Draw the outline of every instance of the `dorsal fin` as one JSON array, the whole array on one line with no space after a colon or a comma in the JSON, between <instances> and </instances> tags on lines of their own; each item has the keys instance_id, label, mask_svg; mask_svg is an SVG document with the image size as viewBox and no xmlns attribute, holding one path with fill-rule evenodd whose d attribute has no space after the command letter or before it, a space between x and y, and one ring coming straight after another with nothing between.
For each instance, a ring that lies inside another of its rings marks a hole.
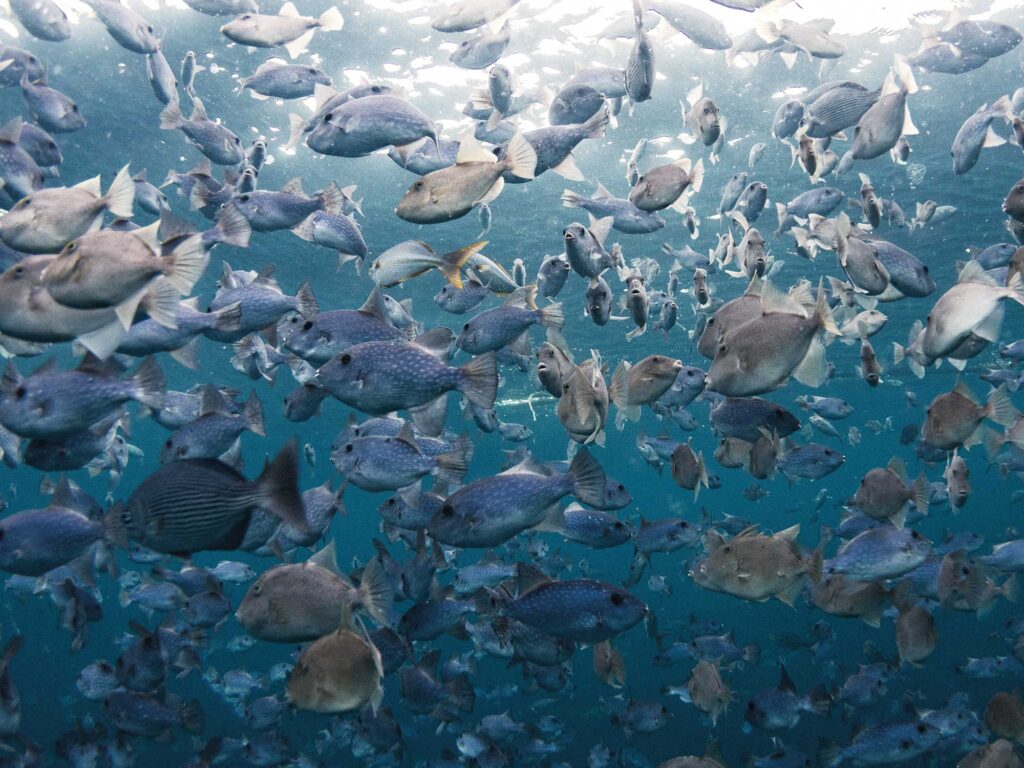
<instances>
[{"instance_id":1,"label":"dorsal fin","mask_svg":"<svg viewBox=\"0 0 1024 768\"><path fill-rule=\"evenodd\" d=\"M20 138L22 130L22 121L20 117L15 117L0 127L0 143L17 144Z\"/></svg>"},{"instance_id":2,"label":"dorsal fin","mask_svg":"<svg viewBox=\"0 0 1024 768\"><path fill-rule=\"evenodd\" d=\"M50 504L53 506L72 509L73 499L70 484L66 475L62 475L54 489Z\"/></svg>"},{"instance_id":3,"label":"dorsal fin","mask_svg":"<svg viewBox=\"0 0 1024 768\"><path fill-rule=\"evenodd\" d=\"M384 316L381 310L382 299L381 298L381 288L376 284L358 311L384 320Z\"/></svg>"},{"instance_id":4,"label":"dorsal fin","mask_svg":"<svg viewBox=\"0 0 1024 768\"><path fill-rule=\"evenodd\" d=\"M510 468L501 474L525 473L530 474L537 474L545 476L550 476L551 472L550 468L537 461L533 456L528 454L521 462Z\"/></svg>"},{"instance_id":5,"label":"dorsal fin","mask_svg":"<svg viewBox=\"0 0 1024 768\"><path fill-rule=\"evenodd\" d=\"M418 445L416 442L411 422L404 422L395 438L397 440L407 444L418 452L420 450Z\"/></svg>"},{"instance_id":6,"label":"dorsal fin","mask_svg":"<svg viewBox=\"0 0 1024 768\"><path fill-rule=\"evenodd\" d=\"M890 459L886 467L895 474L905 484L906 484L908 477L905 464L900 457L895 456Z\"/></svg>"},{"instance_id":7,"label":"dorsal fin","mask_svg":"<svg viewBox=\"0 0 1024 768\"><path fill-rule=\"evenodd\" d=\"M446 359L452 340L452 333L449 329L442 327L438 327L417 336L412 343L433 355L441 359Z\"/></svg>"},{"instance_id":8,"label":"dorsal fin","mask_svg":"<svg viewBox=\"0 0 1024 768\"><path fill-rule=\"evenodd\" d=\"M421 669L429 671L432 675L441 657L441 653L440 649L433 649L425 654L416 662L415 666Z\"/></svg>"},{"instance_id":9,"label":"dorsal fin","mask_svg":"<svg viewBox=\"0 0 1024 768\"><path fill-rule=\"evenodd\" d=\"M958 378L954 387L953 391L959 394L976 405L979 404L975 395L962 379Z\"/></svg>"},{"instance_id":10,"label":"dorsal fin","mask_svg":"<svg viewBox=\"0 0 1024 768\"><path fill-rule=\"evenodd\" d=\"M289 0L281 8L277 14L281 16L288 16L297 17L300 15L295 5Z\"/></svg>"},{"instance_id":11,"label":"dorsal fin","mask_svg":"<svg viewBox=\"0 0 1024 768\"><path fill-rule=\"evenodd\" d=\"M590 199L598 199L611 198L613 197L609 191L605 188L601 182L597 182L597 185L594 193Z\"/></svg>"},{"instance_id":12,"label":"dorsal fin","mask_svg":"<svg viewBox=\"0 0 1024 768\"><path fill-rule=\"evenodd\" d=\"M603 245L612 229L614 221L614 217L609 216L599 219L592 219L588 228L599 244Z\"/></svg>"},{"instance_id":13,"label":"dorsal fin","mask_svg":"<svg viewBox=\"0 0 1024 768\"><path fill-rule=\"evenodd\" d=\"M212 384L206 384L203 389L201 396L199 412L200 416L204 415L224 412L224 402L216 386Z\"/></svg>"},{"instance_id":14,"label":"dorsal fin","mask_svg":"<svg viewBox=\"0 0 1024 768\"><path fill-rule=\"evenodd\" d=\"M306 195L301 177L295 177L287 182L280 190L283 193L304 197L306 197Z\"/></svg>"},{"instance_id":15,"label":"dorsal fin","mask_svg":"<svg viewBox=\"0 0 1024 768\"><path fill-rule=\"evenodd\" d=\"M780 675L779 690L794 692L796 691L796 687L789 675L784 665L780 665Z\"/></svg>"},{"instance_id":16,"label":"dorsal fin","mask_svg":"<svg viewBox=\"0 0 1024 768\"><path fill-rule=\"evenodd\" d=\"M496 163L497 159L496 155L490 151L475 137L474 129L470 128L461 137L456 160L457 165L472 162L485 162Z\"/></svg>"},{"instance_id":17,"label":"dorsal fin","mask_svg":"<svg viewBox=\"0 0 1024 768\"><path fill-rule=\"evenodd\" d=\"M97 197L102 196L101 177L98 175L74 185L72 189L80 189L88 192Z\"/></svg>"},{"instance_id":18,"label":"dorsal fin","mask_svg":"<svg viewBox=\"0 0 1024 768\"><path fill-rule=\"evenodd\" d=\"M342 575L337 565L337 559L336 540L332 538L328 544L311 556L307 562L326 569L339 576Z\"/></svg>"},{"instance_id":19,"label":"dorsal fin","mask_svg":"<svg viewBox=\"0 0 1024 768\"><path fill-rule=\"evenodd\" d=\"M990 277L979 262L970 259L961 271L957 279L957 283L964 283L971 282L994 286L995 282L991 276Z\"/></svg>"},{"instance_id":20,"label":"dorsal fin","mask_svg":"<svg viewBox=\"0 0 1024 768\"><path fill-rule=\"evenodd\" d=\"M799 534L800 528L800 524L798 523L774 534L773 538L779 539L783 541L794 542Z\"/></svg>"},{"instance_id":21,"label":"dorsal fin","mask_svg":"<svg viewBox=\"0 0 1024 768\"><path fill-rule=\"evenodd\" d=\"M549 577L534 566L521 562L517 564L517 593L520 598L526 594L551 581Z\"/></svg>"},{"instance_id":22,"label":"dorsal fin","mask_svg":"<svg viewBox=\"0 0 1024 768\"><path fill-rule=\"evenodd\" d=\"M208 116L203 102L197 97L193 97L193 110L189 120L192 121L208 121Z\"/></svg>"}]
</instances>

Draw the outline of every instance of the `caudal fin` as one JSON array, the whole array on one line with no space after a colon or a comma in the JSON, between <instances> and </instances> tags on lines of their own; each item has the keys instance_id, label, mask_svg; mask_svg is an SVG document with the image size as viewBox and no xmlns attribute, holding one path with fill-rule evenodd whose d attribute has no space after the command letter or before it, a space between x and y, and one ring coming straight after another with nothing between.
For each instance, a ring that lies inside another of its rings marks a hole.
<instances>
[{"instance_id":1,"label":"caudal fin","mask_svg":"<svg viewBox=\"0 0 1024 768\"><path fill-rule=\"evenodd\" d=\"M201 235L193 235L182 241L166 258L165 275L179 293L186 296L190 294L195 284L201 277L208 263L208 255L204 247Z\"/></svg>"},{"instance_id":2,"label":"caudal fin","mask_svg":"<svg viewBox=\"0 0 1024 768\"><path fill-rule=\"evenodd\" d=\"M166 382L162 371L154 357L148 357L139 367L132 379L135 386L134 399L153 410L158 410L162 408L166 391Z\"/></svg>"},{"instance_id":3,"label":"caudal fin","mask_svg":"<svg viewBox=\"0 0 1024 768\"><path fill-rule=\"evenodd\" d=\"M393 615L394 593L390 580L378 556L368 562L363 571L359 589L359 600L364 611L379 625L388 626L393 623Z\"/></svg>"},{"instance_id":4,"label":"caudal fin","mask_svg":"<svg viewBox=\"0 0 1024 768\"><path fill-rule=\"evenodd\" d=\"M570 465L568 473L573 483L573 495L582 503L594 506L601 505L604 500L606 481L605 473L602 467L586 448L580 448Z\"/></svg>"},{"instance_id":5,"label":"caudal fin","mask_svg":"<svg viewBox=\"0 0 1024 768\"><path fill-rule=\"evenodd\" d=\"M114 216L120 218L130 218L133 214L133 206L135 194L135 183L129 172L129 166L125 165L117 174L104 198L105 207Z\"/></svg>"},{"instance_id":6,"label":"caudal fin","mask_svg":"<svg viewBox=\"0 0 1024 768\"><path fill-rule=\"evenodd\" d=\"M457 389L465 395L473 404L486 409L492 408L496 398L498 382L498 376L496 360L494 353L489 352L478 356L459 368L459 381Z\"/></svg>"},{"instance_id":7,"label":"caudal fin","mask_svg":"<svg viewBox=\"0 0 1024 768\"><path fill-rule=\"evenodd\" d=\"M296 441L293 439L282 449L272 463L267 465L257 481L261 507L290 525L304 535L309 533L302 500L298 490L298 459Z\"/></svg>"}]
</instances>

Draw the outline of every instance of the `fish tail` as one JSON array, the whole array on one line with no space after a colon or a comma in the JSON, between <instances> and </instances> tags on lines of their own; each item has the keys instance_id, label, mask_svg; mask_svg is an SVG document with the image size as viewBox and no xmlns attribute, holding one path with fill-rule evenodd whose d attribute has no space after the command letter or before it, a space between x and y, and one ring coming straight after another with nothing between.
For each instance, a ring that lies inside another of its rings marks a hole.
<instances>
[{"instance_id":1,"label":"fish tail","mask_svg":"<svg viewBox=\"0 0 1024 768\"><path fill-rule=\"evenodd\" d=\"M600 505L604 499L606 480L605 472L599 463L586 448L581 448L570 465L568 475L573 484L573 495L584 504L593 505Z\"/></svg>"},{"instance_id":2,"label":"fish tail","mask_svg":"<svg viewBox=\"0 0 1024 768\"><path fill-rule=\"evenodd\" d=\"M595 139L604 137L606 133L609 123L609 112L607 106L602 106L597 112L583 123L582 128L586 138Z\"/></svg>"},{"instance_id":3,"label":"fish tail","mask_svg":"<svg viewBox=\"0 0 1024 768\"><path fill-rule=\"evenodd\" d=\"M130 218L133 214L133 206L135 194L135 183L129 172L129 166L125 165L118 173L112 182L104 199L105 206L112 215L119 218Z\"/></svg>"},{"instance_id":4,"label":"fish tail","mask_svg":"<svg viewBox=\"0 0 1024 768\"><path fill-rule=\"evenodd\" d=\"M496 359L493 353L489 352L478 356L458 369L459 373L457 389L464 394L469 401L482 408L489 409L493 407L497 392L498 378Z\"/></svg>"},{"instance_id":5,"label":"fish tail","mask_svg":"<svg viewBox=\"0 0 1024 768\"><path fill-rule=\"evenodd\" d=\"M536 152L532 146L521 133L517 132L508 143L505 161L511 174L524 179L533 179L535 175L537 160Z\"/></svg>"},{"instance_id":6,"label":"fish tail","mask_svg":"<svg viewBox=\"0 0 1024 768\"><path fill-rule=\"evenodd\" d=\"M206 250L203 246L203 239L201 235L194 235L187 238L166 257L165 275L177 291L182 295L188 295L205 270L208 262L208 255Z\"/></svg>"},{"instance_id":7,"label":"fish tail","mask_svg":"<svg viewBox=\"0 0 1024 768\"><path fill-rule=\"evenodd\" d=\"M304 515L303 503L298 491L298 463L296 441L293 439L282 449L272 463L267 464L257 481L259 501L261 508L279 518L304 534L309 532L308 525Z\"/></svg>"},{"instance_id":8,"label":"fish tail","mask_svg":"<svg viewBox=\"0 0 1024 768\"><path fill-rule=\"evenodd\" d=\"M302 284L296 294L296 309L303 317L308 319L319 313L319 306L308 281Z\"/></svg>"},{"instance_id":9,"label":"fish tail","mask_svg":"<svg viewBox=\"0 0 1024 768\"><path fill-rule=\"evenodd\" d=\"M255 389L254 389L245 404L244 409L244 416L248 429L255 434L261 436L266 436L263 405Z\"/></svg>"},{"instance_id":10,"label":"fish tail","mask_svg":"<svg viewBox=\"0 0 1024 768\"><path fill-rule=\"evenodd\" d=\"M174 130L179 128L186 122L177 101L172 101L163 109L160 115L160 128L163 130Z\"/></svg>"},{"instance_id":11,"label":"fish tail","mask_svg":"<svg viewBox=\"0 0 1024 768\"><path fill-rule=\"evenodd\" d=\"M338 186L336 182L332 181L327 187L318 194L322 210L327 213L333 215L340 215L343 209L345 197L342 190Z\"/></svg>"},{"instance_id":12,"label":"fish tail","mask_svg":"<svg viewBox=\"0 0 1024 768\"><path fill-rule=\"evenodd\" d=\"M454 287L462 289L463 285L461 275L461 270L472 257L487 247L488 241L479 241L443 255L437 265L438 269Z\"/></svg>"},{"instance_id":13,"label":"fish tail","mask_svg":"<svg viewBox=\"0 0 1024 768\"><path fill-rule=\"evenodd\" d=\"M573 208L580 208L586 199L577 193L570 190L564 190L561 196L561 199L564 207Z\"/></svg>"},{"instance_id":14,"label":"fish tail","mask_svg":"<svg viewBox=\"0 0 1024 768\"><path fill-rule=\"evenodd\" d=\"M1021 414L1012 403L1004 385L1000 385L991 394L985 406L986 415L993 421L1005 427L1011 427Z\"/></svg>"},{"instance_id":15,"label":"fish tail","mask_svg":"<svg viewBox=\"0 0 1024 768\"><path fill-rule=\"evenodd\" d=\"M211 244L223 244L243 248L248 247L252 231L251 226L248 220L235 205L227 205L218 217L215 225L203 239Z\"/></svg>"},{"instance_id":16,"label":"fish tail","mask_svg":"<svg viewBox=\"0 0 1024 768\"><path fill-rule=\"evenodd\" d=\"M538 310L541 326L559 331L564 327L565 317L562 303L554 303L542 308Z\"/></svg>"},{"instance_id":17,"label":"fish tail","mask_svg":"<svg viewBox=\"0 0 1024 768\"><path fill-rule=\"evenodd\" d=\"M166 384L164 375L157 362L155 357L148 357L139 367L132 379L135 389L133 399L154 410L162 408L166 391Z\"/></svg>"},{"instance_id":18,"label":"fish tail","mask_svg":"<svg viewBox=\"0 0 1024 768\"><path fill-rule=\"evenodd\" d=\"M390 581L379 557L374 557L367 564L363 571L359 587L359 601L361 606L372 619L381 626L390 626L393 622L392 614L394 601L394 592Z\"/></svg>"},{"instance_id":19,"label":"fish tail","mask_svg":"<svg viewBox=\"0 0 1024 768\"><path fill-rule=\"evenodd\" d=\"M179 713L182 727L191 733L197 734L202 732L204 725L204 715L198 700L193 700L182 707Z\"/></svg>"},{"instance_id":20,"label":"fish tail","mask_svg":"<svg viewBox=\"0 0 1024 768\"><path fill-rule=\"evenodd\" d=\"M454 450L448 453L442 454L437 457L437 474L439 478L453 484L461 483L466 473L474 451L474 446L468 435L464 434L458 438L453 446Z\"/></svg>"},{"instance_id":21,"label":"fish tail","mask_svg":"<svg viewBox=\"0 0 1024 768\"><path fill-rule=\"evenodd\" d=\"M321 30L328 31L339 31L342 29L344 22L342 15L336 6L333 6L318 17L318 25Z\"/></svg>"}]
</instances>

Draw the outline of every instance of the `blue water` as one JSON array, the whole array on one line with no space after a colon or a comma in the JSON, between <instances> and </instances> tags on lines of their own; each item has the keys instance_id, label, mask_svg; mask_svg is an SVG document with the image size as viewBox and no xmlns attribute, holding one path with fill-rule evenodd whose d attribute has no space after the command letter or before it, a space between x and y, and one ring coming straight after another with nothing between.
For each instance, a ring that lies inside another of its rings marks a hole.
<instances>
[{"instance_id":1,"label":"blue water","mask_svg":"<svg viewBox=\"0 0 1024 768\"><path fill-rule=\"evenodd\" d=\"M882 157L853 168L869 174L880 196L894 198L911 218L915 202L929 199L958 208L954 217L913 234L887 227L880 233L926 262L939 288L933 296L883 305L890 322L872 341L884 366L883 385L871 390L857 375L859 347L832 344L827 353L836 375L814 392L796 382L766 396L807 420L794 401L802 393L846 398L857 411L838 426L844 439L812 438L845 452L845 465L821 482L790 484L783 475L757 483L768 495L753 503L742 494L753 481L744 471L718 468L706 401L689 406L700 427L688 434L649 412L620 432L609 423L607 445L593 451L606 470L628 487L635 501L617 514L627 519L739 515L773 531L801 523L800 543L813 548L821 526L833 526L864 472L897 456L935 482L942 479L942 465L922 465L898 438L904 425L922 423L927 402L953 387L957 374L946 364L917 381L904 367L892 368L890 350L953 282L966 248L1010 241L999 205L1021 170L1020 149L1012 144L984 152L970 175L953 176L948 147L964 118L1020 83L1020 49L962 76L916 73L923 90L909 102L920 135L912 138L912 162L926 166L926 178L912 189L905 169ZM731 628L738 645L761 644L761 663L723 672L736 699L714 728L693 707L661 694L662 686L686 684L690 662L663 669L649 664L657 649L640 624L613 642L624 656L629 683L623 691L604 686L593 675L589 648L574 654L571 677L560 691L538 690L505 660L481 656L472 681L478 692L475 710L445 728L405 707L394 675L384 680L386 705L402 728L401 750L354 757L342 738L323 742L324 728L337 732L337 722L325 716L289 711L277 730L289 747L280 764L406 764L439 758L485 715L506 712L527 724L551 714L564 724L564 733L550 740L558 752L538 763L585 766L592 746L605 744L623 765L654 765L676 755L702 754L708 740L718 739L728 766L776 748L769 734L742 729L744 705L751 694L776 685L782 659L801 692L819 684L833 690L866 659L867 643L888 660L896 655L891 611L879 629L822 614L800 599L795 609L776 601L753 603L702 590L686 577L689 562L702 554L700 546L654 557L650 570L634 589L673 640L693 616ZM768 130L782 90L819 83L819 63L803 56L791 71L776 56L751 69L725 68L723 56L677 42L659 47L654 100L624 111L606 138L583 142L574 154L587 181L573 184L550 172L528 184L509 185L495 204L487 254L507 267L520 257L534 276L544 255L561 252L561 230L583 213L562 208L558 195L567 187L589 196L596 181L625 197L624 158L640 138L675 137L682 128L677 103L700 80L728 118L727 145L717 166L706 162L705 189L692 200L703 221L699 240L692 243L677 214L663 211L668 226L650 235L612 235L629 258L654 257L663 266L656 287L663 288L669 264L659 249L664 242L705 251L715 245L719 224L710 220L725 181L738 169L768 184L770 200L786 202L809 187L806 177ZM299 176L307 190L357 183L365 217L360 220L371 257L406 239L424 239L441 253L475 241L480 229L475 213L451 223L420 227L398 220L391 211L414 177L384 156L347 159L320 156L301 145L293 156L282 151L289 112L309 113L297 104L236 95L233 75L249 75L270 53L229 44L218 32L220 20L181 9L136 6L163 36L163 51L174 68L189 48L222 71L198 75L197 89L209 110L248 143L259 135L270 137L273 160L260 172L259 187L272 190ZM117 47L97 21L83 18L65 43L19 42L49 64L50 83L75 98L89 122L86 130L57 137L65 156L60 182L70 184L102 173L105 185L125 162L158 183L170 168L184 172L201 158L179 133L159 130L160 107L147 82L143 58ZM87 645L75 654L48 597L3 596L3 636L20 633L26 641L10 675L22 694L22 736L44 749L44 765L58 765L56 738L79 723L103 725L112 733L100 703L85 700L74 687L77 673L95 659L115 660L130 618L152 626L161 618L117 606L118 585L104 574L99 583L104 619L89 626ZM993 693L1020 685L1019 677L977 681L954 670L969 657L1009 656L1012 639L999 630L1016 608L1000 598L987 617L937 607L938 649L920 666L902 666L878 705L850 713L837 703L828 717L807 714L780 742L814 756L823 737L845 745L858 727L905 717L904 704L937 709L956 691L965 691L979 716ZM436 46L454 38L353 0L340 6L347 22L341 33L318 33L310 47L340 88L342 68L392 78L386 62L398 63L408 99L438 120L457 121L468 91L465 84L421 85L407 62L418 55L448 58ZM250 382L230 366L231 347L203 339L196 372L159 356L171 390L208 382L259 393L267 410L267 438L242 437L248 477L293 436L316 451L317 465L301 467L304 490L337 476L330 464L330 445L351 411L328 399L320 416L302 425L285 421L280 405L293 383L283 369L275 386ZM310 280L321 309L358 307L373 285L365 270L337 269L335 254L279 232L255 234L248 250L219 247L195 293L204 307L213 296L221 260L243 270L272 265L286 294ZM565 335L579 360L594 347L610 365L660 352L707 369L688 336L696 320L686 297L680 298L680 327L625 342L626 322L597 328L582 312L585 281L573 274L559 297L567 309ZM935 542L947 532L976 531L991 545L1015 536L1020 482L989 466L981 446L966 454L972 482L971 500L958 516L940 504L916 528ZM540 461L564 459L567 441L549 396L535 398L536 419L522 400L538 388L532 375L504 368L496 409L502 421L526 424L534 433L526 445ZM693 496L647 466L634 445L638 429L654 435L664 429L703 452L722 487ZM521 536L498 553L526 563L540 543L569 566L563 574L623 582L633 555L629 545L596 553L547 533ZM344 571L373 557L382 495L349 487L331 530ZM849 50L821 79L853 78L873 88L886 76L892 53L916 50L917 33L907 30L880 44L878 33L844 37ZM230 652L226 643L243 631L231 616L212 633L202 661L204 673L243 669L265 677L273 665L292 660L295 647L258 642L250 651ZM167 692L200 701L207 719L202 738L251 739L234 709L195 672L167 682ZM577 55L534 54L520 69L533 69L542 82L557 89L577 64L625 63L630 43L574 43ZM759 223L771 252L786 263L778 278L784 284L840 273L833 253L823 251L813 263L795 254L791 239L774 234L774 213L767 209ZM145 453L132 461L112 498L123 500L158 464L166 431L142 416L133 419L130 441ZM470 432L477 447L468 480L499 472L511 444L468 423L451 397L449 427ZM630 697L664 702L672 718L661 731L629 737L611 719ZM457 329L464 320L445 315L431 302L443 279L430 273L389 292L398 299L411 298L417 321ZM0 484L10 512L46 505L38 470L0 468ZM177 729L168 744L133 739L137 765L185 765L195 750L193 739ZM835 639L817 653L780 647L778 634L809 636L809 626L820 619L835 629ZM532 22L524 8L508 54L529 54L556 30ZM992 347L970 363L964 378L979 396L988 390L977 374L998 360ZM27 115L18 88L0 90L0 119ZM472 643L447 637L417 646L417 655L438 647L444 658L470 650ZM195 564L211 566L230 556L266 570L275 561L216 551L195 556ZM1024 313L1011 305L1000 338L1007 343L1024 335ZM107 479L76 471L72 477L101 501L108 494ZM719 274L712 279L718 298L735 298L746 284ZM830 182L856 201L860 181L851 173ZM770 145L759 166L747 170L748 148L758 140ZM650 572L665 576L671 595L654 594L646 584ZM509 765L526 764L519 741L502 747ZM168 188L174 211L207 226ZM73 364L69 347L52 349L62 367ZM246 752L232 751L223 764L248 765ZM283 695L284 682L267 682L261 694ZM388 547L400 562L411 556L399 542ZM457 564L473 563L483 552L460 552ZM892 425L877 434L865 426L871 419ZM862 432L858 446L845 439L851 425ZM819 512L813 502L823 487L830 497ZM486 74L472 71L465 82L482 86ZM247 586L227 585L234 605ZM935 765L953 765L954 755L935 754ZM322 4L303 3L302 11L316 16ZM1024 28L1019 11L1001 19ZM146 571L123 556L122 569ZM640 166L657 163L654 146ZM670 146L700 156L673 138ZM438 575L450 584L454 569ZM25 373L35 362L16 362Z\"/></svg>"}]
</instances>

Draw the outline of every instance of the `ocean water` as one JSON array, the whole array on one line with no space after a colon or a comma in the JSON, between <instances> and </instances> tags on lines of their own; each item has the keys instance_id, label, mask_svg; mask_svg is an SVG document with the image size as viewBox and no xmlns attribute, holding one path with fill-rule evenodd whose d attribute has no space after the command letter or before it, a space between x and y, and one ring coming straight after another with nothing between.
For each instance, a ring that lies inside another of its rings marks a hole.
<instances>
[{"instance_id":1,"label":"ocean water","mask_svg":"<svg viewBox=\"0 0 1024 768\"><path fill-rule=\"evenodd\" d=\"M1019 688L1022 678L1005 623L1020 610L1001 596L983 616L931 602L939 645L921 664L898 664L892 606L878 627L821 613L801 595L793 608L777 600L751 602L698 587L687 572L705 554L701 543L655 556L632 592L647 603L664 644L691 637L694 622L716 622L742 646L758 643L761 660L721 671L735 699L716 723L663 689L686 684L694 661L654 666L658 644L642 622L611 641L625 662L626 686L613 689L594 676L591 649L580 644L557 691L543 689L516 664L478 652L469 678L476 693L475 709L446 724L408 708L394 674L384 677L384 706L401 730L401 739L371 745L353 738L355 713L333 717L289 708L273 731L249 730L239 713L247 700L229 701L209 683L230 670L247 670L262 684L246 698L284 695L284 681L267 678L272 666L295 661L296 645L257 641L249 651L231 651L228 642L245 632L232 615L210 631L199 669L180 677L168 672L165 692L201 704L206 723L198 736L174 727L163 740L128 737L137 766L185 766L209 739L224 739L217 765L656 765L675 756L703 754L709 742L719 743L722 763L733 767L782 748L805 753L815 766L824 740L844 746L864 726L911 720L962 692L980 719L993 693ZM307 191L356 184L369 256L360 271L287 231L255 233L248 249L218 246L193 293L205 309L217 290L221 261L247 271L274 265L282 291L291 294L308 280L322 310L359 307L373 286L366 267L379 253L404 240L424 240L440 254L485 238L485 253L508 269L520 258L531 282L544 256L562 252L562 229L586 214L561 206L563 188L589 196L598 182L619 197L627 196L626 158L640 139L650 140L641 170L684 156L705 161L703 188L690 201L703 223L694 241L674 210L662 211L666 226L648 235L610 234L627 259L655 258L661 272L648 288L665 289L671 260L661 253L662 243L710 251L726 225L711 219L728 178L740 169L768 185L771 203L756 223L779 267L771 278L781 286L843 275L834 252L822 250L813 262L797 254L792 237L777 233L773 203L789 201L812 185L770 128L776 107L825 81L850 79L878 88L898 55L914 54L927 31L958 17L992 13L986 4L859 4L834 15L832 2L791 4L752 15L693 0L722 19L736 36L762 21L840 16L832 34L846 46L846 55L826 62L801 53L792 69L776 54L753 64L697 47L663 23L651 34L657 56L652 100L623 108L604 138L583 141L573 153L586 181L572 182L549 171L528 184L508 185L491 207L494 221L483 237L476 211L449 223L419 226L400 220L392 210L416 177L381 153L359 158L323 157L303 145L287 150L288 113L313 114L305 101L259 100L238 92L237 80L283 49L244 48L218 33L223 21L173 3L131 3L153 26L174 71L189 49L207 69L194 84L208 111L248 143L266 136L270 158L259 174L259 189L273 190L298 177ZM761 480L716 464L709 394L687 407L698 427L688 433L644 407L640 421L616 430L613 405L605 445L589 447L608 474L627 486L633 502L613 514L635 523L677 515L696 525L737 515L771 533L800 524L799 543L810 551L841 514L865 473L899 456L911 475L942 483L944 463L925 464L899 438L904 426L923 423L927 404L962 380L982 399L990 388L979 375L1006 362L992 343L959 374L946 362L919 378L892 362L892 348L954 283L968 249L1014 241L999 205L1021 174L1021 148L1012 143L984 150L970 174L954 175L949 150L959 127L978 107L1022 86L1020 47L962 75L914 72L920 91L908 99L915 126L909 166L894 164L886 153L826 182L858 203L861 172L912 219L918 201L956 206L954 216L914 231L883 225L878 234L925 262L938 288L932 295L880 304L889 321L871 340L883 368L881 385L871 389L859 375L859 345L829 344L830 379L814 390L795 381L762 396L793 411L804 427L793 440L823 443L846 456L839 470L817 481ZM123 164L160 184L169 170L187 171L202 158L178 131L162 131L143 57L119 47L85 5L59 0L74 20L71 39L57 44L34 39L14 21L4 23L2 42L27 48L48 65L49 83L74 98L89 123L83 130L56 136L65 158L53 187L102 175L104 188ZM104 611L77 652L46 590L28 596L10 586L3 594L2 635L24 638L8 674L21 695L21 726L0 762L16 765L29 741L42 749L41 765L65 765L57 741L79 726L93 734L82 739L108 745L116 731L101 702L82 697L75 678L93 660L116 661L131 619L150 627L177 616L118 605L119 584L104 572L94 588ZM448 66L451 45L471 33L438 33L428 25L434 4L350 1L338 4L346 23L340 32L318 32L298 62L321 66L339 90L367 79L390 84L438 123L444 138L456 139L470 122L460 114L472 88L486 86L487 72ZM557 90L578 67L627 64L631 40L598 38L603 24L617 19L630 29L630 3L524 2L512 11L512 40L503 57L524 91ZM316 453L315 466L301 465L300 488L341 481L330 460L332 441L355 411L329 397L318 416L299 425L284 418L281 403L294 384L284 365L273 385L248 379L231 366L232 345L200 338L197 370L158 354L170 390L211 383L259 394L266 412L266 437L242 435L247 478L292 438ZM559 296L566 314L564 335L578 362L596 349L609 367L659 353L708 370L692 335L699 319L691 296L680 293L678 326L626 341L630 320L596 326L584 313L586 281L573 272ZM971 497L958 515L942 502L912 526L938 546L946 535L973 531L986 539L978 554L1017 536L1021 482L1000 472L980 445L961 453L970 469ZM525 533L489 553L511 562L560 564L556 579L587 577L621 585L629 575L633 546L592 551L555 533ZM522 444L540 461L562 461L571 447L550 398L537 383L534 360L528 373L503 366L495 412L503 422L526 425L533 436ZM411 558L410 548L381 534L377 508L388 495L347 486L343 506L323 540L335 540L341 570L355 571L376 555L376 539L400 562ZM797 727L774 734L746 726L743 712L753 694L777 686L782 662L801 693L820 686L835 698L827 714L804 713ZM128 441L139 448L116 486L81 469L69 475L104 505L123 500L158 467L167 432L135 408ZM694 495L646 464L635 443L639 431L691 441L721 485ZM729 122L717 164L703 145L683 143L679 103L699 81ZM416 321L456 331L473 315L502 301L494 295L466 316L447 315L431 300L445 279L433 270L386 292L411 301ZM450 395L447 427L471 435L475 448L467 482L498 473L515 444L477 429ZM859 664L895 659L886 694L868 708L852 709L838 700L838 691ZM497 743L485 755L459 757L459 735L477 730L482 717L506 712L529 732ZM24 466L0 469L7 514L45 506L40 470ZM798 395L843 397L855 408L833 438L810 431ZM618 717L629 701L660 701L667 709L667 724L651 733L627 733ZM982 680L958 670L969 658L1009 657L1017 670ZM447 636L413 645L416 658L437 648L445 660L474 650L473 641ZM211 568L223 559L241 560L262 572L279 561L237 552L200 552L192 562ZM74 365L74 350L66 343L14 363L23 374L52 356L63 369ZM447 550L452 566L436 575L442 587L488 550ZM18 87L0 89L0 118L30 117ZM1024 337L1024 309L1007 301L1001 343ZM914 759L919 765L954 765L967 750L946 744ZM711 275L716 300L742 295L748 280ZM169 186L170 207L202 229L210 226ZM524 130L545 124L546 109L539 105L512 119ZM991 17L1024 30L1021 10L1009 7ZM755 168L746 167L750 147L761 140L768 148ZM147 573L150 567L119 553L120 570ZM236 608L249 584L226 584L226 594ZM282 741L268 758L259 746L268 733ZM316 17L327 5L301 1L299 11ZM618 301L625 287L611 271L605 275ZM650 575L663 576L671 592L651 590ZM550 716L562 723L558 734L537 729ZM135 221L146 225L156 218L137 209ZM842 209L859 222L860 210L844 202ZM102 746L96 764L115 764ZM1004 120L996 121L997 134L1013 134ZM764 497L749 500L752 483ZM397 601L399 616L413 603Z\"/></svg>"}]
</instances>

